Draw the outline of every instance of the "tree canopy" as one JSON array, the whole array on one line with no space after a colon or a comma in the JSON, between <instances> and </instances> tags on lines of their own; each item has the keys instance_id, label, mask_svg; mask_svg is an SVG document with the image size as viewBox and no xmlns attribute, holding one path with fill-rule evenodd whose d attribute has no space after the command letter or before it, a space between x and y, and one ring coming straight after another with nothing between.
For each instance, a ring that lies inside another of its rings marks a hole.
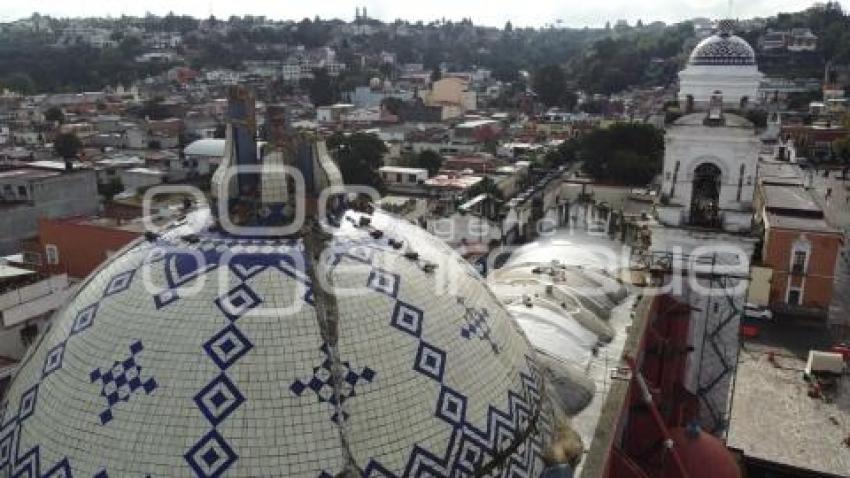
<instances>
[{"instance_id":1,"label":"tree canopy","mask_svg":"<svg viewBox=\"0 0 850 478\"><path fill-rule=\"evenodd\" d=\"M54 140L54 152L60 157L64 159L71 159L76 158L79 152L82 148L82 144L79 138L73 133L60 133Z\"/></svg>"},{"instance_id":2,"label":"tree canopy","mask_svg":"<svg viewBox=\"0 0 850 478\"><path fill-rule=\"evenodd\" d=\"M58 123L64 123L64 115L61 109L55 106L52 106L45 111L44 115L46 121Z\"/></svg>"},{"instance_id":3,"label":"tree canopy","mask_svg":"<svg viewBox=\"0 0 850 478\"><path fill-rule=\"evenodd\" d=\"M562 67L550 64L538 69L533 76L533 87L538 96L539 100L548 107L557 106L572 110L576 103L576 96L567 90L566 75Z\"/></svg>"},{"instance_id":4,"label":"tree canopy","mask_svg":"<svg viewBox=\"0 0 850 478\"><path fill-rule=\"evenodd\" d=\"M326 141L327 146L342 173L345 183L351 185L363 185L370 186L382 191L384 186L377 169L383 166L383 157L387 151L386 144L375 135L359 132L348 134L338 132L329 137Z\"/></svg>"},{"instance_id":5,"label":"tree canopy","mask_svg":"<svg viewBox=\"0 0 850 478\"><path fill-rule=\"evenodd\" d=\"M325 69L316 69L313 73L314 77L309 82L309 93L311 101L316 107L321 106L327 106L333 104L338 97L338 93L336 85Z\"/></svg>"},{"instance_id":6,"label":"tree canopy","mask_svg":"<svg viewBox=\"0 0 850 478\"><path fill-rule=\"evenodd\" d=\"M421 168L427 169L429 176L435 175L439 170L443 162L443 157L438 153L432 150L424 150L417 155L416 160L416 165Z\"/></svg>"},{"instance_id":7,"label":"tree canopy","mask_svg":"<svg viewBox=\"0 0 850 478\"><path fill-rule=\"evenodd\" d=\"M579 144L571 146L577 148L577 157L583 161L584 171L600 181L626 185L648 185L660 171L663 161L665 143L662 131L649 124L629 123L617 123L606 129L598 129L575 140Z\"/></svg>"}]
</instances>

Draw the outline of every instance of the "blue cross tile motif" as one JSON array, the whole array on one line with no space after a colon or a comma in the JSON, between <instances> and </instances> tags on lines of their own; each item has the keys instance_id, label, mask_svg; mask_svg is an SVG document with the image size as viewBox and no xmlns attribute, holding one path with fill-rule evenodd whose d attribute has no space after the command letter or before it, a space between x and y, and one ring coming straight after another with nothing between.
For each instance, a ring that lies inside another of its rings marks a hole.
<instances>
[{"instance_id":1,"label":"blue cross tile motif","mask_svg":"<svg viewBox=\"0 0 850 478\"><path fill-rule=\"evenodd\" d=\"M414 370L415 370L439 382L442 382L445 366L446 356L445 352L436 347L431 345L425 341L421 341L417 353L414 364Z\"/></svg>"},{"instance_id":2,"label":"blue cross tile motif","mask_svg":"<svg viewBox=\"0 0 850 478\"><path fill-rule=\"evenodd\" d=\"M99 303L95 303L83 309L76 316L71 329L71 335L76 335L86 330L93 324L98 308Z\"/></svg>"},{"instance_id":3,"label":"blue cross tile motif","mask_svg":"<svg viewBox=\"0 0 850 478\"><path fill-rule=\"evenodd\" d=\"M113 277L108 284L104 292L104 297L108 297L127 290L130 286L134 275L136 271L134 270L128 270Z\"/></svg>"},{"instance_id":4,"label":"blue cross tile motif","mask_svg":"<svg viewBox=\"0 0 850 478\"><path fill-rule=\"evenodd\" d=\"M44 378L62 367L63 359L65 348L65 340L50 349L47 353L43 368L42 377Z\"/></svg>"},{"instance_id":5,"label":"blue cross tile motif","mask_svg":"<svg viewBox=\"0 0 850 478\"><path fill-rule=\"evenodd\" d=\"M232 289L224 295L216 299L215 303L218 307L231 321L235 321L246 313L251 309L262 303L262 300L247 284L243 283Z\"/></svg>"},{"instance_id":6,"label":"blue cross tile motif","mask_svg":"<svg viewBox=\"0 0 850 478\"><path fill-rule=\"evenodd\" d=\"M485 309L478 310L471 308L466 308L463 318L465 323L461 328L460 335L464 338L468 340L475 338L489 343L494 353L498 354L501 348L495 342L492 336L492 330L488 322L489 316L489 312Z\"/></svg>"},{"instance_id":7,"label":"blue cross tile motif","mask_svg":"<svg viewBox=\"0 0 850 478\"><path fill-rule=\"evenodd\" d=\"M465 420L465 415L467 398L446 385L442 385L437 405L436 415L451 424L458 427L462 426Z\"/></svg>"},{"instance_id":8,"label":"blue cross tile motif","mask_svg":"<svg viewBox=\"0 0 850 478\"><path fill-rule=\"evenodd\" d=\"M290 391L297 396L301 396L308 390L316 395L320 403L328 403L334 406L334 412L330 419L337 423L348 418L344 411L341 418L337 411L337 405L341 405L347 400L356 395L356 387L371 383L378 372L367 366L358 371L351 367L350 363L346 361L341 362L342 367L341 382L336 388L336 379L332 372L333 365L327 345L323 344L320 349L326 358L321 365L313 369L313 375L305 381L298 379L294 380L290 386ZM334 389L338 388L337 394Z\"/></svg>"},{"instance_id":9,"label":"blue cross tile motif","mask_svg":"<svg viewBox=\"0 0 850 478\"><path fill-rule=\"evenodd\" d=\"M395 304L391 319L391 325L397 329L418 338L421 334L422 330L423 314L422 310L408 303L398 300Z\"/></svg>"},{"instance_id":10,"label":"blue cross tile motif","mask_svg":"<svg viewBox=\"0 0 850 478\"><path fill-rule=\"evenodd\" d=\"M230 446L216 430L212 429L193 446L184 456L185 459L194 472L197 477L204 478L219 478L237 460L238 456Z\"/></svg>"},{"instance_id":11,"label":"blue cross tile motif","mask_svg":"<svg viewBox=\"0 0 850 478\"><path fill-rule=\"evenodd\" d=\"M221 370L225 370L253 348L253 344L234 324L230 324L207 341L203 346L205 351Z\"/></svg>"},{"instance_id":12,"label":"blue cross tile motif","mask_svg":"<svg viewBox=\"0 0 850 478\"><path fill-rule=\"evenodd\" d=\"M72 478L72 474L69 462L67 458L64 458L55 465L49 470L45 473L43 478Z\"/></svg>"},{"instance_id":13,"label":"blue cross tile motif","mask_svg":"<svg viewBox=\"0 0 850 478\"><path fill-rule=\"evenodd\" d=\"M137 362L137 356L143 349L143 343L137 340L130 345L130 356L123 360L114 362L111 368L103 370L95 368L90 374L91 383L101 382L101 394L106 400L107 404L106 409L99 415L102 426L108 424L113 418L113 407L120 401L127 402L133 393L141 389L146 395L150 395L159 386L153 377L143 380L141 374L142 368Z\"/></svg>"},{"instance_id":14,"label":"blue cross tile motif","mask_svg":"<svg viewBox=\"0 0 850 478\"><path fill-rule=\"evenodd\" d=\"M176 290L172 289L166 289L158 294L154 295L154 303L157 310L161 309L175 302L180 299L179 295Z\"/></svg>"},{"instance_id":15,"label":"blue cross tile motif","mask_svg":"<svg viewBox=\"0 0 850 478\"><path fill-rule=\"evenodd\" d=\"M197 405L204 415L213 426L216 426L225 419L245 401L244 396L226 375L220 374L195 395L194 400Z\"/></svg>"},{"instance_id":16,"label":"blue cross tile motif","mask_svg":"<svg viewBox=\"0 0 850 478\"><path fill-rule=\"evenodd\" d=\"M18 421L22 421L31 416L35 409L38 393L38 384L35 384L22 395L20 401L18 412Z\"/></svg>"},{"instance_id":17,"label":"blue cross tile motif","mask_svg":"<svg viewBox=\"0 0 850 478\"><path fill-rule=\"evenodd\" d=\"M14 478L41 478L40 471L39 447L37 446L30 450L23 456L18 459L15 466L14 471L11 476Z\"/></svg>"},{"instance_id":18,"label":"blue cross tile motif","mask_svg":"<svg viewBox=\"0 0 850 478\"><path fill-rule=\"evenodd\" d=\"M400 279L398 274L391 273L379 268L373 268L369 276L367 283L367 287L376 291L387 295L394 298L397 296L398 292Z\"/></svg>"}]
</instances>

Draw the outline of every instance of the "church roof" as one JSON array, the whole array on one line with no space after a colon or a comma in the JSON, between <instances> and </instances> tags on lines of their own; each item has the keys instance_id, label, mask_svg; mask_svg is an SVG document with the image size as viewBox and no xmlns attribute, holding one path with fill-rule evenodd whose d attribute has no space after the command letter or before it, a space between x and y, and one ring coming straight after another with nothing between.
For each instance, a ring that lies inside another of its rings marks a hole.
<instances>
[{"instance_id":1,"label":"church roof","mask_svg":"<svg viewBox=\"0 0 850 478\"><path fill-rule=\"evenodd\" d=\"M211 229L207 211L190 214L185 224L131 244L85 281L26 355L3 403L0 433L0 465L12 474L31 470L33 476L246 476L329 477L353 468L365 476L467 476L489 467L507 475L540 476L543 468L543 449L551 434L552 412L533 348L469 263L419 227L382 213L346 212L339 228L327 238L326 256L316 261L307 257L304 237L268 238L237 237ZM310 277L327 277L334 285L336 308L327 304ZM310 266L324 274L310 276Z\"/></svg>"}]
</instances>

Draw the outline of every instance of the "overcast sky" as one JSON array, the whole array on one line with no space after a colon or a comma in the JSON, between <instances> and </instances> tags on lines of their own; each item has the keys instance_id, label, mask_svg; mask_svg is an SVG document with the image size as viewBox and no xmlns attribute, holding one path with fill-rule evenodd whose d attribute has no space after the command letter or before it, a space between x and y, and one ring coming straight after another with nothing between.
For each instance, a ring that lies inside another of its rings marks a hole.
<instances>
[{"instance_id":1,"label":"overcast sky","mask_svg":"<svg viewBox=\"0 0 850 478\"><path fill-rule=\"evenodd\" d=\"M0 20L5 21L28 16L33 12L58 16L98 16L143 15L147 12L162 14L172 11L176 13L204 17L213 14L218 17L247 14L260 15L276 19L300 19L306 17L339 18L347 20L353 18L356 5L366 6L370 17L391 21L397 18L410 20L457 19L470 16L476 24L502 26L509 19L517 26L541 26L561 20L565 26L602 26L608 20L625 19L634 24L635 20L672 22L697 16L726 17L729 11L728 0L524 0L361 0L357 2L337 0L53 0L0 0ZM815 0L738 0L732 8L734 17L769 16L781 11L797 11L812 5ZM847 10L850 0L842 0L842 4Z\"/></svg>"}]
</instances>

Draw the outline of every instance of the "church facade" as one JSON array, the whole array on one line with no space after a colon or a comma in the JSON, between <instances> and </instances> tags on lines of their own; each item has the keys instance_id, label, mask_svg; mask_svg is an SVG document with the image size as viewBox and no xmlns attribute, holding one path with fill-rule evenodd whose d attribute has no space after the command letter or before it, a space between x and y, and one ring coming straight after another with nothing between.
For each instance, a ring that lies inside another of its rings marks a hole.
<instances>
[{"instance_id":1,"label":"church facade","mask_svg":"<svg viewBox=\"0 0 850 478\"><path fill-rule=\"evenodd\" d=\"M752 204L758 157L761 144L755 126L741 115L730 113L729 109L746 109L750 98L755 98L761 76L757 69L754 52L745 41L731 34L731 27L724 21L718 33L699 44L692 54L688 66L680 75L682 80L679 97L687 114L667 127L665 158L662 176L661 202L657 208L659 220L665 225L677 227L690 226L736 232L749 231L752 220Z\"/></svg>"}]
</instances>

